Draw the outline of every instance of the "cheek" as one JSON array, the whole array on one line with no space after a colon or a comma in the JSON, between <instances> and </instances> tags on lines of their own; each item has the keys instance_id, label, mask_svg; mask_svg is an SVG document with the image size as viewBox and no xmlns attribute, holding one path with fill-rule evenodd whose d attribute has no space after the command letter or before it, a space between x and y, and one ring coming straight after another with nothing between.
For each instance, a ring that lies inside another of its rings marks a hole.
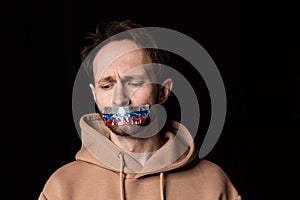
<instances>
[{"instance_id":1,"label":"cheek","mask_svg":"<svg viewBox=\"0 0 300 200\"><path fill-rule=\"evenodd\" d=\"M106 106L110 106L111 104L112 94L108 93L101 93L97 92L99 93L96 92L95 97L96 97L95 101L96 99L96 103L99 109L100 110L101 110Z\"/></svg>"},{"instance_id":2,"label":"cheek","mask_svg":"<svg viewBox=\"0 0 300 200\"><path fill-rule=\"evenodd\" d=\"M136 105L147 104L152 104L156 103L157 97L157 91L156 87L152 86L148 85L150 86L145 86L139 89L135 90L132 94L130 99L131 99L132 104Z\"/></svg>"}]
</instances>

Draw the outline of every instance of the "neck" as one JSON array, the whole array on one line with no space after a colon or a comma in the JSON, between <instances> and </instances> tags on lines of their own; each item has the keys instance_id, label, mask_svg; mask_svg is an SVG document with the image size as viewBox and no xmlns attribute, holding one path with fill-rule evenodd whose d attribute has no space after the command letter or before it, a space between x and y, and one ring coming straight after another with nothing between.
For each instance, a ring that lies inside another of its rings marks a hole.
<instances>
[{"instance_id":1,"label":"neck","mask_svg":"<svg viewBox=\"0 0 300 200\"><path fill-rule=\"evenodd\" d=\"M157 134L149 138L136 138L127 136L127 137L117 135L113 133L110 136L112 142L125 151L136 153L146 153L155 151L159 149L162 144L162 142L159 134Z\"/></svg>"}]
</instances>

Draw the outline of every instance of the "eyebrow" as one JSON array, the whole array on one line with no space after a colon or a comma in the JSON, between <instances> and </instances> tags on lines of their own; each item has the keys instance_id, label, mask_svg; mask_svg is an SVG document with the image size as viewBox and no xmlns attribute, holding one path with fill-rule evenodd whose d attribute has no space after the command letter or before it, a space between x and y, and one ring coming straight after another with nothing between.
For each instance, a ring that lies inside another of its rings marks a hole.
<instances>
[{"instance_id":1,"label":"eyebrow","mask_svg":"<svg viewBox=\"0 0 300 200\"><path fill-rule=\"evenodd\" d=\"M101 78L97 83L99 84L105 82L111 82L115 81L113 77L112 76L108 76L108 77Z\"/></svg>"},{"instance_id":2,"label":"eyebrow","mask_svg":"<svg viewBox=\"0 0 300 200\"><path fill-rule=\"evenodd\" d=\"M136 79L140 79L144 80L145 79L145 75L141 75L137 74L136 75L124 76L122 79L122 81L126 81L124 82ZM96 83L99 84L106 82L115 82L115 78L114 80L113 76L109 76L102 78Z\"/></svg>"},{"instance_id":3,"label":"eyebrow","mask_svg":"<svg viewBox=\"0 0 300 200\"><path fill-rule=\"evenodd\" d=\"M128 81L136 79L145 79L145 76L143 75L133 75L131 76L124 76L122 79L122 81Z\"/></svg>"}]
</instances>

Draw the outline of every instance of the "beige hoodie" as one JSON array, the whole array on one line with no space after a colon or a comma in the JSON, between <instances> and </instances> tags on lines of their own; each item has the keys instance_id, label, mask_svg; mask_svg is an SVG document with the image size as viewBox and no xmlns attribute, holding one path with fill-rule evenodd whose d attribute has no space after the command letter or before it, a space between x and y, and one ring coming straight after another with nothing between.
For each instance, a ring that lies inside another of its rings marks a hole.
<instances>
[{"instance_id":1,"label":"beige hoodie","mask_svg":"<svg viewBox=\"0 0 300 200\"><path fill-rule=\"evenodd\" d=\"M198 152L193 143L193 139L187 129L182 125L174 121L169 123L171 128L164 134L166 143L158 150L142 165L126 152L123 151L111 142L109 138L109 129L104 126L98 114L86 114L80 120L80 124L82 131L82 148L76 155L76 160L63 166L54 172L45 184L44 188L39 197L39 200L138 200L200 200L237 200L241 198L228 177L220 167L213 163L204 159L198 159Z\"/></svg>"}]
</instances>

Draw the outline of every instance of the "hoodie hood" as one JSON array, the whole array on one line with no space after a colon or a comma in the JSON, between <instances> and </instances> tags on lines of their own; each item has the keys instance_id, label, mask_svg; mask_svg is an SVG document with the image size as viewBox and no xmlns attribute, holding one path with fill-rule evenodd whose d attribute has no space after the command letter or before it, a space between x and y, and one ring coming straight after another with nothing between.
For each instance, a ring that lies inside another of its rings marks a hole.
<instances>
[{"instance_id":1,"label":"hoodie hood","mask_svg":"<svg viewBox=\"0 0 300 200\"><path fill-rule=\"evenodd\" d=\"M133 178L137 178L146 175L173 170L185 166L196 157L197 153L192 137L186 127L179 123L174 121L168 121L166 125L166 130L163 134L165 143L146 161L145 165L142 165L127 152L123 150L113 143L111 142L110 138L111 130L105 126L103 121L98 113L94 113L90 114L87 114L81 117L80 121L81 133L82 147L76 155L75 159L91 163L98 166L117 172L122 171Z\"/></svg>"}]
</instances>

